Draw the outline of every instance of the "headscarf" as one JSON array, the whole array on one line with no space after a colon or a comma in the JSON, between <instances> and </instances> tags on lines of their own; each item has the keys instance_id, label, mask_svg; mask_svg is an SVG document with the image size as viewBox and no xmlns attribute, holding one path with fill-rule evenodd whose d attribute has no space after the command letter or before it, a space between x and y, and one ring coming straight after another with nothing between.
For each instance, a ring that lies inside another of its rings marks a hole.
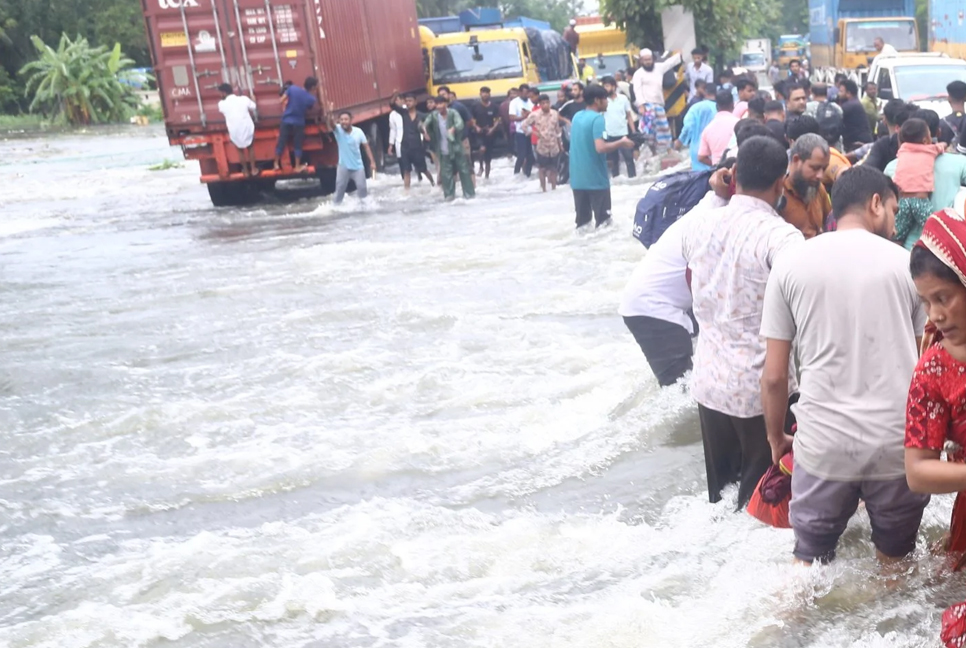
<instances>
[{"instance_id":1,"label":"headscarf","mask_svg":"<svg viewBox=\"0 0 966 648\"><path fill-rule=\"evenodd\" d=\"M948 267L954 271L962 283L966 285L966 235L966 222L953 210L948 208L936 212L928 218L924 225L921 237L915 246L929 250ZM927 321L923 333L920 349L920 355L936 343L942 341L942 335L932 321ZM964 501L964 520L966 520L966 498Z\"/></svg>"},{"instance_id":2,"label":"headscarf","mask_svg":"<svg viewBox=\"0 0 966 648\"><path fill-rule=\"evenodd\" d=\"M930 251L954 272L966 287L966 221L953 210L949 208L936 212L928 218L924 225L921 237L916 246L922 247Z\"/></svg>"}]
</instances>

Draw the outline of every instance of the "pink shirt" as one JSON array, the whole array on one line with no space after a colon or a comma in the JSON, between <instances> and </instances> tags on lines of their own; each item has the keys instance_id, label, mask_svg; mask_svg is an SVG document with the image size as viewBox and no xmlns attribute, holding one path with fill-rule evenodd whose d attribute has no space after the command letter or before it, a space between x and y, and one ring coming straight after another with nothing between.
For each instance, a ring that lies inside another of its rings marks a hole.
<instances>
[{"instance_id":1,"label":"pink shirt","mask_svg":"<svg viewBox=\"0 0 966 648\"><path fill-rule=\"evenodd\" d=\"M698 156L710 156L713 165L718 163L726 150L734 134L735 127L739 120L733 113L726 111L719 111L702 133L698 152Z\"/></svg>"},{"instance_id":2,"label":"pink shirt","mask_svg":"<svg viewBox=\"0 0 966 648\"><path fill-rule=\"evenodd\" d=\"M735 106L733 113L739 120L744 118L748 111L748 106L747 102L743 101L739 101Z\"/></svg>"},{"instance_id":3,"label":"pink shirt","mask_svg":"<svg viewBox=\"0 0 966 648\"><path fill-rule=\"evenodd\" d=\"M934 188L934 167L936 158L945 151L945 146L941 144L926 144L904 143L899 148L896 168L893 179L902 193L910 193L932 192Z\"/></svg>"}]
</instances>

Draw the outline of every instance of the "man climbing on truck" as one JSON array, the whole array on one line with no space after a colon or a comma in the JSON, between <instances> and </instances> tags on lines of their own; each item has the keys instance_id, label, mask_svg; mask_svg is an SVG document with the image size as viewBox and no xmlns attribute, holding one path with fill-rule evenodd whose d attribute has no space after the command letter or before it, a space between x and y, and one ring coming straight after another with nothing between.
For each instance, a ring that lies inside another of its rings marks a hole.
<instances>
[{"instance_id":1,"label":"man climbing on truck","mask_svg":"<svg viewBox=\"0 0 966 648\"><path fill-rule=\"evenodd\" d=\"M274 170L280 170L282 154L291 139L293 146L295 162L294 172L299 173L305 171L306 167L302 161L302 156L307 112L317 104L315 93L319 81L314 77L308 76L304 83L304 88L293 85L286 89L282 97L283 111L275 153Z\"/></svg>"},{"instance_id":2,"label":"man climbing on truck","mask_svg":"<svg viewBox=\"0 0 966 648\"><path fill-rule=\"evenodd\" d=\"M363 150L367 156L372 166L375 159L370 148L367 140L362 130L352 125L352 114L348 110L340 113L337 127L332 128L338 147L339 158L336 179L336 190L333 203L337 205L342 203L350 181L355 182L357 198L363 199L367 197L367 190L366 171L362 156ZM374 167L372 171L374 177L375 172Z\"/></svg>"},{"instance_id":3,"label":"man climbing on truck","mask_svg":"<svg viewBox=\"0 0 966 648\"><path fill-rule=\"evenodd\" d=\"M223 83L217 87L222 95L222 100L218 104L218 109L225 117L229 138L239 151L239 157L243 172L247 176L257 176L259 172L256 166L256 162L253 146L255 127L252 116L256 110L256 103L250 97L234 94L231 84Z\"/></svg>"}]
</instances>

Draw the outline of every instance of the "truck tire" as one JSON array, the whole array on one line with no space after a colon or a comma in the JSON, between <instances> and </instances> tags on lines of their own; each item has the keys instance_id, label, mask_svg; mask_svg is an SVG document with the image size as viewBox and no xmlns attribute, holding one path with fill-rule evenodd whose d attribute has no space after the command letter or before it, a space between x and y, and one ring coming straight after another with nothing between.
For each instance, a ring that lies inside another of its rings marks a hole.
<instances>
[{"instance_id":1,"label":"truck tire","mask_svg":"<svg viewBox=\"0 0 966 648\"><path fill-rule=\"evenodd\" d=\"M335 193L336 185L336 168L332 167L325 167L319 166L317 169L317 177L319 177L321 193L324 196Z\"/></svg>"},{"instance_id":2,"label":"truck tire","mask_svg":"<svg viewBox=\"0 0 966 648\"><path fill-rule=\"evenodd\" d=\"M260 195L256 187L251 182L209 182L207 187L212 204L217 207L230 206L238 206L252 204L258 201Z\"/></svg>"}]
</instances>

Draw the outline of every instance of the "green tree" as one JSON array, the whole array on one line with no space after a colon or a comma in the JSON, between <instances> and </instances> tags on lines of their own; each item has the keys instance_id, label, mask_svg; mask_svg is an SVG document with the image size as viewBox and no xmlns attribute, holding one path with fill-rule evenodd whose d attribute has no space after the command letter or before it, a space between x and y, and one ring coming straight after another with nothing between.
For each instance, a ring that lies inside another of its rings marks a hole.
<instances>
[{"instance_id":1,"label":"green tree","mask_svg":"<svg viewBox=\"0 0 966 648\"><path fill-rule=\"evenodd\" d=\"M778 24L781 16L781 0L601 0L601 10L606 19L613 21L627 31L630 40L642 46L663 49L660 14L663 9L675 4L681 4L694 15L697 43L708 47L720 66L724 61L736 58L745 39L759 37L766 33L770 26Z\"/></svg>"},{"instance_id":2,"label":"green tree","mask_svg":"<svg viewBox=\"0 0 966 648\"><path fill-rule=\"evenodd\" d=\"M56 50L45 44L39 37L33 36L32 41L39 58L25 65L19 73L26 78L25 93L32 98L29 108L31 112L43 112L52 116L55 120L73 124L107 123L123 120L137 105L137 100L131 89L118 81L118 74L134 62L123 56L119 42L110 50L103 46L93 48L85 38L79 37L73 41L63 33Z\"/></svg>"}]
</instances>

